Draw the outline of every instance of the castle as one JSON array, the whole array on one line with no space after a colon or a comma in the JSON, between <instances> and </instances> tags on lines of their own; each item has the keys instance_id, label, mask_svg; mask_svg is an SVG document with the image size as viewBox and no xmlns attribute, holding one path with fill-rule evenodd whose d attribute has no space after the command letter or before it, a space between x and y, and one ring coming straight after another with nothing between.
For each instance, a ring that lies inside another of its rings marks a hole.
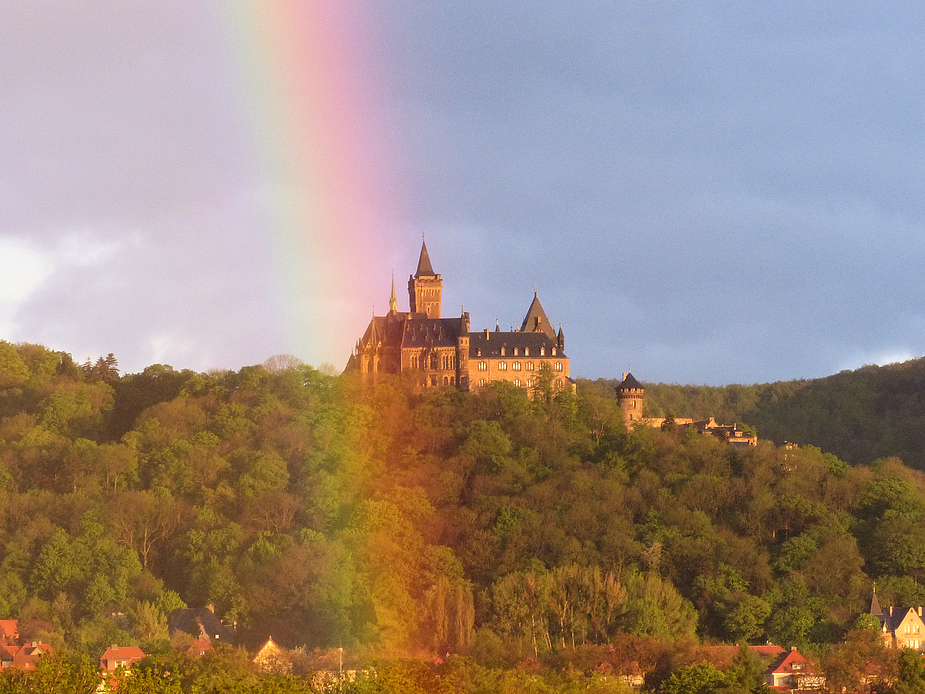
<instances>
[{"instance_id":1,"label":"castle","mask_svg":"<svg viewBox=\"0 0 925 694\"><path fill-rule=\"evenodd\" d=\"M569 360L564 351L564 335L560 326L557 334L549 322L536 293L519 330L502 333L497 326L494 331L471 332L469 314L463 311L457 319L441 317L443 280L433 269L425 243L423 243L416 272L408 280L410 312L398 311L393 278L388 314L381 316L373 316L362 338L358 340L345 370L358 372L365 382L374 382L379 374L415 373L424 387L454 386L464 390L477 390L493 382L504 381L532 392L545 378L555 390L567 387L574 390L575 386L569 375Z\"/></svg>"}]
</instances>

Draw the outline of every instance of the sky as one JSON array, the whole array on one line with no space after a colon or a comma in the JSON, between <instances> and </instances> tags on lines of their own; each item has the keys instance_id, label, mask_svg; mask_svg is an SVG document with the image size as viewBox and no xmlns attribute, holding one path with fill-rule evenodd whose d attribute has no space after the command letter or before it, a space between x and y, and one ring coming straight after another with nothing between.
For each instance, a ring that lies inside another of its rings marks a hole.
<instances>
[{"instance_id":1,"label":"sky","mask_svg":"<svg viewBox=\"0 0 925 694\"><path fill-rule=\"evenodd\" d=\"M550 320L563 328L573 377L614 378L630 368L640 381L721 384L812 378L925 355L925 7L919 3L590 1L267 0L263 2L11 0L0 8L0 340L40 343L83 360L113 352L126 374L156 363L200 371L240 368L282 353L342 369L373 312L386 312L393 272L401 309L407 310L407 277L416 267L422 236L444 285L444 316L469 311L473 328L519 326L536 289Z\"/></svg>"}]
</instances>

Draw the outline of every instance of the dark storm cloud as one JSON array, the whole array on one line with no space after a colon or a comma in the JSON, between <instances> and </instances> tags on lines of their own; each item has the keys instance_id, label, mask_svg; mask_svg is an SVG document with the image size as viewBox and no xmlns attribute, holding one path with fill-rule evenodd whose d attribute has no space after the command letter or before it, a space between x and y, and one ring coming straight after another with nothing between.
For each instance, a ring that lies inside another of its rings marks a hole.
<instances>
[{"instance_id":1,"label":"dark storm cloud","mask_svg":"<svg viewBox=\"0 0 925 694\"><path fill-rule=\"evenodd\" d=\"M372 118L402 143L391 172L410 194L400 218L381 220L393 238L382 240L381 295L360 300L385 308L391 269L400 294L416 260L420 234L425 232L435 268L445 279L444 315L470 310L475 328L519 326L536 286L550 319L563 325L576 376L615 376L630 366L641 379L690 382L750 382L823 375L871 361L921 355L925 332L921 296L925 239L923 94L925 10L914 4L703 2L437 2L363 0L371 32ZM293 348L287 341L264 192L278 184L261 171L228 43L210 7L199 3L111 3L9 2L0 12L0 249L6 254L0 322L9 339L39 341L82 357L114 351L130 370L158 360L190 368L238 367ZM320 357L344 363L348 354Z\"/></svg>"},{"instance_id":2,"label":"dark storm cloud","mask_svg":"<svg viewBox=\"0 0 925 694\"><path fill-rule=\"evenodd\" d=\"M382 19L400 65L395 78L415 182L419 215L447 228L446 246L466 246L451 230L479 227L495 238L487 256L472 260L479 285L504 276L519 293L537 276L559 303L576 374L612 375L630 361L641 377L662 380L729 382L825 375L852 360L921 353L921 311L911 300L923 273L915 261L922 246L922 88L921 11L911 5L878 11L852 4L768 6L756 3L461 3L448 5L390 4ZM499 300L488 295L472 312L482 313Z\"/></svg>"}]
</instances>

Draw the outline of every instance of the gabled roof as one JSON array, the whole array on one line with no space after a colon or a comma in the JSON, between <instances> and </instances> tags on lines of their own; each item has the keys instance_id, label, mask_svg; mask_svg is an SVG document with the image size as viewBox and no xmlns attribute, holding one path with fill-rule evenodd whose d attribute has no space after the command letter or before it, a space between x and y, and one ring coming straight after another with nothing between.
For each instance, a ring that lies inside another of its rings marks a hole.
<instances>
[{"instance_id":1,"label":"gabled roof","mask_svg":"<svg viewBox=\"0 0 925 694\"><path fill-rule=\"evenodd\" d=\"M913 616L913 620L923 624L922 619L916 608L891 608L880 615L881 623L886 627L887 631L896 632L909 615Z\"/></svg>"},{"instance_id":2,"label":"gabled roof","mask_svg":"<svg viewBox=\"0 0 925 694\"><path fill-rule=\"evenodd\" d=\"M233 631L223 624L209 608L183 608L172 611L168 621L169 633L171 637L180 632L188 633L196 637L205 638L213 642L222 642L231 643L235 640Z\"/></svg>"},{"instance_id":3,"label":"gabled roof","mask_svg":"<svg viewBox=\"0 0 925 694\"><path fill-rule=\"evenodd\" d=\"M134 664L145 658L147 656L140 648L131 646L124 646L120 647L114 644L108 648L101 657L100 662L102 669L109 671L115 671L120 665L128 669Z\"/></svg>"},{"instance_id":4,"label":"gabled roof","mask_svg":"<svg viewBox=\"0 0 925 694\"><path fill-rule=\"evenodd\" d=\"M18 620L0 620L0 642L12 643L18 639Z\"/></svg>"},{"instance_id":5,"label":"gabled roof","mask_svg":"<svg viewBox=\"0 0 925 694\"><path fill-rule=\"evenodd\" d=\"M520 332L526 333L535 332L543 332L551 339L555 339L556 335L554 330L547 317L536 292L521 326Z\"/></svg>"},{"instance_id":6,"label":"gabled roof","mask_svg":"<svg viewBox=\"0 0 925 694\"><path fill-rule=\"evenodd\" d=\"M429 256L426 248L426 244L422 239L422 247L418 265L415 275L415 278L426 276L434 277L436 274L433 270Z\"/></svg>"},{"instance_id":7,"label":"gabled roof","mask_svg":"<svg viewBox=\"0 0 925 694\"><path fill-rule=\"evenodd\" d=\"M766 674L812 674L814 671L810 663L795 648L778 657L766 670Z\"/></svg>"},{"instance_id":8,"label":"gabled roof","mask_svg":"<svg viewBox=\"0 0 925 694\"><path fill-rule=\"evenodd\" d=\"M412 318L404 322L401 340L401 347L415 347L420 348L442 346L457 346L460 334L461 322L460 318Z\"/></svg>"}]
</instances>

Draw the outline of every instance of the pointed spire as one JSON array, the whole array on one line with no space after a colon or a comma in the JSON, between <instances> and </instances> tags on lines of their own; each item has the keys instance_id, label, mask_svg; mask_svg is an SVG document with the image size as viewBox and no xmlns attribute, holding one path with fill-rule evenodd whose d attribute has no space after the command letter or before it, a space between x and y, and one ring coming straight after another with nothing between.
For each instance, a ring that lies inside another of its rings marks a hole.
<instances>
[{"instance_id":1,"label":"pointed spire","mask_svg":"<svg viewBox=\"0 0 925 694\"><path fill-rule=\"evenodd\" d=\"M395 291L394 274L393 270L392 277L391 290L391 294L389 302L389 312L397 312L397 301Z\"/></svg>"},{"instance_id":2,"label":"pointed spire","mask_svg":"<svg viewBox=\"0 0 925 694\"><path fill-rule=\"evenodd\" d=\"M874 584L870 610L870 614L874 616L881 617L883 613L876 593L876 585Z\"/></svg>"},{"instance_id":3,"label":"pointed spire","mask_svg":"<svg viewBox=\"0 0 925 694\"><path fill-rule=\"evenodd\" d=\"M433 277L437 275L433 270L432 266L423 236L422 237L422 247L419 259L419 261L415 277L428 276Z\"/></svg>"},{"instance_id":4,"label":"pointed spire","mask_svg":"<svg viewBox=\"0 0 925 694\"><path fill-rule=\"evenodd\" d=\"M535 291L534 297L522 324L521 328L521 332L544 332L551 340L556 338L555 332L546 315Z\"/></svg>"}]
</instances>

